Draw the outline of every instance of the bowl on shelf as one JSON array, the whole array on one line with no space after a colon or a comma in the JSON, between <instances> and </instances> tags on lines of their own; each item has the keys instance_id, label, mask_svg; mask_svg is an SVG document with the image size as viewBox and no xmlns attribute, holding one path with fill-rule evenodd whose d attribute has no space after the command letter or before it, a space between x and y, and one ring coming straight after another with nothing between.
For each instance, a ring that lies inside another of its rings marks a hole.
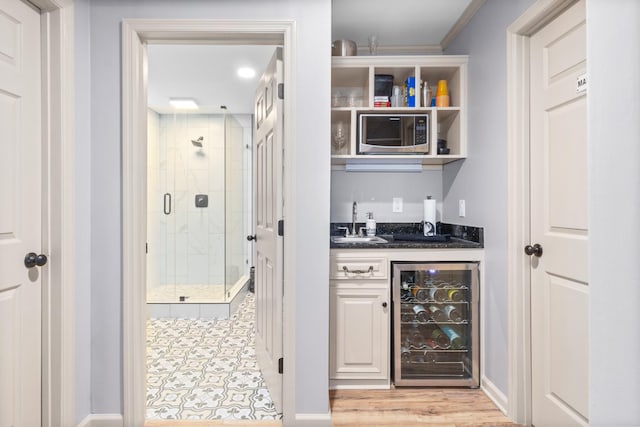
<instances>
[{"instance_id":1,"label":"bowl on shelf","mask_svg":"<svg viewBox=\"0 0 640 427\"><path fill-rule=\"evenodd\" d=\"M450 154L450 149L445 147L439 147L438 150L437 149L439 155L446 155Z\"/></svg>"}]
</instances>

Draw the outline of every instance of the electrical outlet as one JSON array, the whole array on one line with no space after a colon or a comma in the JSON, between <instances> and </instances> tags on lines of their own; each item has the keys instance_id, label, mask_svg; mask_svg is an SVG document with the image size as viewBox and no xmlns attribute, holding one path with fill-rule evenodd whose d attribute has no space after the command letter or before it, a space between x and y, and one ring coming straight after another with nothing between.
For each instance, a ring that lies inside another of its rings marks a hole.
<instances>
[{"instance_id":1,"label":"electrical outlet","mask_svg":"<svg viewBox=\"0 0 640 427\"><path fill-rule=\"evenodd\" d=\"M459 199L459 217L465 217L466 215L466 211L465 200L461 199L460 201Z\"/></svg>"},{"instance_id":2,"label":"electrical outlet","mask_svg":"<svg viewBox=\"0 0 640 427\"><path fill-rule=\"evenodd\" d=\"M399 197L394 197L393 200L392 212L396 213L400 213L403 212L403 199Z\"/></svg>"}]
</instances>

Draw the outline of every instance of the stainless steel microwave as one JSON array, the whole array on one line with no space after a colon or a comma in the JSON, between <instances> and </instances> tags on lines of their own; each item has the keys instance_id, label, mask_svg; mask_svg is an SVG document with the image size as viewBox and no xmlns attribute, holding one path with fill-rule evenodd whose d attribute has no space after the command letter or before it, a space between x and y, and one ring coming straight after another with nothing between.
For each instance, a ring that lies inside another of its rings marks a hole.
<instances>
[{"instance_id":1,"label":"stainless steel microwave","mask_svg":"<svg viewBox=\"0 0 640 427\"><path fill-rule=\"evenodd\" d=\"M429 116L425 114L395 114L361 113L358 116L357 154L429 154Z\"/></svg>"}]
</instances>

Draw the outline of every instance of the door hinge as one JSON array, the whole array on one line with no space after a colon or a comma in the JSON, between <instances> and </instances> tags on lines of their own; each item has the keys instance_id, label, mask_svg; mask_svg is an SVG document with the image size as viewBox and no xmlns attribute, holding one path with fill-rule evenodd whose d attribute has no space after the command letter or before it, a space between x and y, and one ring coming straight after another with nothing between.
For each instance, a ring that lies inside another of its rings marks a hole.
<instances>
[{"instance_id":1,"label":"door hinge","mask_svg":"<svg viewBox=\"0 0 640 427\"><path fill-rule=\"evenodd\" d=\"M283 83L279 83L278 86L278 98L280 99L284 99L284 85Z\"/></svg>"},{"instance_id":2,"label":"door hinge","mask_svg":"<svg viewBox=\"0 0 640 427\"><path fill-rule=\"evenodd\" d=\"M278 223L278 236L283 236L284 234L284 220L279 220Z\"/></svg>"},{"instance_id":3,"label":"door hinge","mask_svg":"<svg viewBox=\"0 0 640 427\"><path fill-rule=\"evenodd\" d=\"M283 372L283 358L279 358L278 363L278 373L282 374Z\"/></svg>"}]
</instances>

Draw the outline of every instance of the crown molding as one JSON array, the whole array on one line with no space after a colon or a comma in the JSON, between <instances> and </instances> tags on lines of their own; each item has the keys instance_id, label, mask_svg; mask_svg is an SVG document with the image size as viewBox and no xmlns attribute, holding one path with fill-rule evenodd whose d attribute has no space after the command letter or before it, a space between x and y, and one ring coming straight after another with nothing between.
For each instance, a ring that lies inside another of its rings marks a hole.
<instances>
[{"instance_id":1,"label":"crown molding","mask_svg":"<svg viewBox=\"0 0 640 427\"><path fill-rule=\"evenodd\" d=\"M444 51L455 38L469 22L480 8L481 8L487 0L472 0L471 2L456 22L442 40L440 44L442 50Z\"/></svg>"}]
</instances>

